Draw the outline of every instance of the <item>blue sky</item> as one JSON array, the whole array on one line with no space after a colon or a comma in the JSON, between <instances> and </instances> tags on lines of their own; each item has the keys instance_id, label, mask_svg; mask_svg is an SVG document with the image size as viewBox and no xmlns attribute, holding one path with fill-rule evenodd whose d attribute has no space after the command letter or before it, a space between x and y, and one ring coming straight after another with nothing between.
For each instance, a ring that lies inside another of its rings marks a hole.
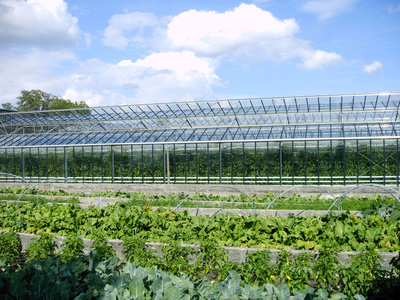
<instances>
[{"instance_id":1,"label":"blue sky","mask_svg":"<svg viewBox=\"0 0 400 300\"><path fill-rule=\"evenodd\" d=\"M400 92L400 0L394 0L272 0L234 1L221 0L205 1L116 0L110 1L88 0L0 0L0 103L9 102L14 103L21 90L39 89L75 101L86 101L90 106L241 98L365 93Z\"/></svg>"}]
</instances>

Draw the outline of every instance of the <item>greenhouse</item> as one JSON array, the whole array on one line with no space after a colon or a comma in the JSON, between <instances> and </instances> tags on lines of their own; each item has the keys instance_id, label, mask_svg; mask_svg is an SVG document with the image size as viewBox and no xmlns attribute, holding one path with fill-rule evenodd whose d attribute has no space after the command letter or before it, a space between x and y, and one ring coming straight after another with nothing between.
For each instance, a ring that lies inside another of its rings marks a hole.
<instances>
[{"instance_id":1,"label":"greenhouse","mask_svg":"<svg viewBox=\"0 0 400 300\"><path fill-rule=\"evenodd\" d=\"M240 99L146 104L99 107L81 109L25 112L0 112L0 181L6 182L152 183L167 184L192 183L203 184L334 185L353 185L371 183L399 186L400 93L369 94Z\"/></svg>"}]
</instances>

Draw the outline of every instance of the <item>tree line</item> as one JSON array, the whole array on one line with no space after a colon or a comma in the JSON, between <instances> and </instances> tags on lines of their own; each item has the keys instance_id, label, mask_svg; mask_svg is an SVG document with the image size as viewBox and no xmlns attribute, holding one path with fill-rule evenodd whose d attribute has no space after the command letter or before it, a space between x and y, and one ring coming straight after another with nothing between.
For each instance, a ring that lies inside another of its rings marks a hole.
<instances>
[{"instance_id":1,"label":"tree line","mask_svg":"<svg viewBox=\"0 0 400 300\"><path fill-rule=\"evenodd\" d=\"M83 101L75 102L68 99L64 99L60 97L53 94L44 92L38 89L32 90L22 90L21 95L17 97L18 100L15 106L9 102L1 104L2 108L7 110L16 111L37 111L50 110L63 109L86 108L90 107Z\"/></svg>"}]
</instances>

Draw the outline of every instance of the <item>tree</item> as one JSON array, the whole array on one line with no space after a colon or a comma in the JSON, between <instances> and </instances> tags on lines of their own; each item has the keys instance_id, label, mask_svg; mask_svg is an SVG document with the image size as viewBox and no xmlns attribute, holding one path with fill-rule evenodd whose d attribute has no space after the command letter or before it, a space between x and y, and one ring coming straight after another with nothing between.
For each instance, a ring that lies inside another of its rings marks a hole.
<instances>
[{"instance_id":1,"label":"tree","mask_svg":"<svg viewBox=\"0 0 400 300\"><path fill-rule=\"evenodd\" d=\"M9 110L15 110L14 106L10 103L3 103L2 106L4 109Z\"/></svg>"},{"instance_id":2,"label":"tree","mask_svg":"<svg viewBox=\"0 0 400 300\"><path fill-rule=\"evenodd\" d=\"M73 102L70 100L59 97L49 93L46 93L40 90L32 90L28 91L26 90L21 91L21 96L17 97L17 106L13 107L10 103L5 103L1 106L6 109L15 109L21 111L37 111L59 109L87 108L89 107L86 103L82 101L78 102Z\"/></svg>"}]
</instances>

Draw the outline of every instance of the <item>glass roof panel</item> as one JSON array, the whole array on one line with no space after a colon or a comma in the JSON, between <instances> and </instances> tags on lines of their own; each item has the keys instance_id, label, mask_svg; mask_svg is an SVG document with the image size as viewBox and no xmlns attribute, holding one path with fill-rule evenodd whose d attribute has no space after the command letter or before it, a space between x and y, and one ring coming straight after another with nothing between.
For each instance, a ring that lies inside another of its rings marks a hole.
<instances>
[{"instance_id":1,"label":"glass roof panel","mask_svg":"<svg viewBox=\"0 0 400 300\"><path fill-rule=\"evenodd\" d=\"M138 142L143 143L188 141L249 140L323 138L336 138L397 136L399 124L400 93L389 93L385 94L368 94L269 98L222 100L114 106L82 109L29 112L0 113L0 123L2 130L0 136L0 146L47 145L69 144L132 143Z\"/></svg>"}]
</instances>

